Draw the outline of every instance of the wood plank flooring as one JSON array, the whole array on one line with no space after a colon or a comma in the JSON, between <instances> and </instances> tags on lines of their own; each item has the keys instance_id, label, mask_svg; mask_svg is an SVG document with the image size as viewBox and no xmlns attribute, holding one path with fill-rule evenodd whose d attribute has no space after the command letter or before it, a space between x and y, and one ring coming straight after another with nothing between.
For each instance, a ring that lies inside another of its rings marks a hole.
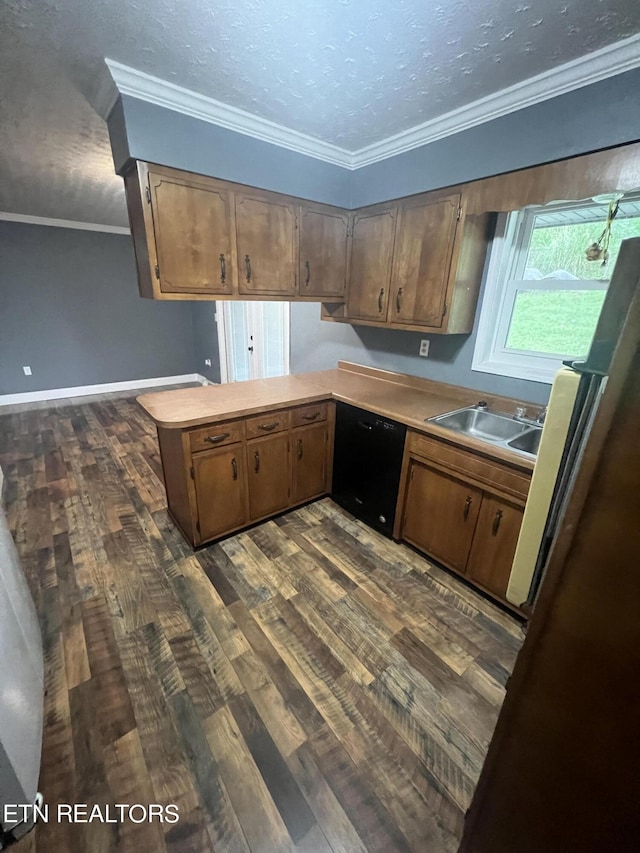
<instances>
[{"instance_id":1,"label":"wood plank flooring","mask_svg":"<svg viewBox=\"0 0 640 853\"><path fill-rule=\"evenodd\" d=\"M178 824L42 824L16 848L23 851L177 851L454 851L521 639L519 624L450 575L354 520L327 498L193 554L167 517L155 429L132 398L115 396L0 413L0 462L5 472L7 513L41 620L46 672L45 725L40 788L47 803L177 803L181 816Z\"/></svg>"}]
</instances>

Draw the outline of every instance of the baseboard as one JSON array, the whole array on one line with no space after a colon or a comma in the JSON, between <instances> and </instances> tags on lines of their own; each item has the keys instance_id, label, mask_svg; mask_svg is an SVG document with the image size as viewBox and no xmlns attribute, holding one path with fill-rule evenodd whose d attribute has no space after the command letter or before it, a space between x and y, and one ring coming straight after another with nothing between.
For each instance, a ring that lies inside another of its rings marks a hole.
<instances>
[{"instance_id":1,"label":"baseboard","mask_svg":"<svg viewBox=\"0 0 640 853\"><path fill-rule=\"evenodd\" d=\"M4 395L0 395L0 407L25 403L76 397L122 391L193 382L198 382L203 385L212 384L205 377L198 373L187 374L125 381L45 390Z\"/></svg>"}]
</instances>

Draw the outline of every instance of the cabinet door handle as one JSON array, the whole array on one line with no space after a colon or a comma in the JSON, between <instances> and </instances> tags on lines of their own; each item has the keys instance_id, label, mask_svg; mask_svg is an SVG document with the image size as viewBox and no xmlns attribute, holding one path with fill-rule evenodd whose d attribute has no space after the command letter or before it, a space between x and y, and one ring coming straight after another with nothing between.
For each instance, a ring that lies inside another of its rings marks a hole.
<instances>
[{"instance_id":1,"label":"cabinet door handle","mask_svg":"<svg viewBox=\"0 0 640 853\"><path fill-rule=\"evenodd\" d=\"M220 442L229 437L230 433L224 433L216 435L205 437L204 441L209 443L216 444Z\"/></svg>"},{"instance_id":2,"label":"cabinet door handle","mask_svg":"<svg viewBox=\"0 0 640 853\"><path fill-rule=\"evenodd\" d=\"M300 460L303 458L303 443L302 439L299 438L297 441L297 459Z\"/></svg>"},{"instance_id":3,"label":"cabinet door handle","mask_svg":"<svg viewBox=\"0 0 640 853\"><path fill-rule=\"evenodd\" d=\"M260 462L259 451L255 451L254 456L254 469L256 474L259 473L260 467Z\"/></svg>"},{"instance_id":4,"label":"cabinet door handle","mask_svg":"<svg viewBox=\"0 0 640 853\"><path fill-rule=\"evenodd\" d=\"M279 425L279 421L275 421L277 422L273 422L259 425L259 429L263 430L268 432L273 430Z\"/></svg>"},{"instance_id":5,"label":"cabinet door handle","mask_svg":"<svg viewBox=\"0 0 640 853\"><path fill-rule=\"evenodd\" d=\"M303 419L311 421L316 419L320 414L320 412L316 411L316 412L308 414L303 414Z\"/></svg>"},{"instance_id":6,"label":"cabinet door handle","mask_svg":"<svg viewBox=\"0 0 640 853\"><path fill-rule=\"evenodd\" d=\"M246 274L246 281L249 283L251 280L251 276L252 274L250 257L247 253L245 256Z\"/></svg>"},{"instance_id":7,"label":"cabinet door handle","mask_svg":"<svg viewBox=\"0 0 640 853\"><path fill-rule=\"evenodd\" d=\"M503 516L503 510L497 510L493 523L492 528L492 536L496 536L498 532L502 516Z\"/></svg>"},{"instance_id":8,"label":"cabinet door handle","mask_svg":"<svg viewBox=\"0 0 640 853\"><path fill-rule=\"evenodd\" d=\"M379 293L378 300L378 310L380 314L382 312L383 304L383 299L385 291L384 288L381 288Z\"/></svg>"},{"instance_id":9,"label":"cabinet door handle","mask_svg":"<svg viewBox=\"0 0 640 853\"><path fill-rule=\"evenodd\" d=\"M237 460L234 456L231 460L232 474L233 481L238 479L238 471Z\"/></svg>"},{"instance_id":10,"label":"cabinet door handle","mask_svg":"<svg viewBox=\"0 0 640 853\"><path fill-rule=\"evenodd\" d=\"M310 263L307 259L305 262L306 275L305 278L305 286L309 286L310 280Z\"/></svg>"},{"instance_id":11,"label":"cabinet door handle","mask_svg":"<svg viewBox=\"0 0 640 853\"><path fill-rule=\"evenodd\" d=\"M403 292L403 288L401 287L400 287L397 292L396 299L396 312L400 314L401 308L401 296Z\"/></svg>"},{"instance_id":12,"label":"cabinet door handle","mask_svg":"<svg viewBox=\"0 0 640 853\"><path fill-rule=\"evenodd\" d=\"M469 496L467 496L465 502L463 513L463 517L465 521L468 519L469 514L471 505L472 505L472 498Z\"/></svg>"},{"instance_id":13,"label":"cabinet door handle","mask_svg":"<svg viewBox=\"0 0 640 853\"><path fill-rule=\"evenodd\" d=\"M225 285L226 282L226 263L225 256L222 252L219 257L220 261L220 282Z\"/></svg>"}]
</instances>

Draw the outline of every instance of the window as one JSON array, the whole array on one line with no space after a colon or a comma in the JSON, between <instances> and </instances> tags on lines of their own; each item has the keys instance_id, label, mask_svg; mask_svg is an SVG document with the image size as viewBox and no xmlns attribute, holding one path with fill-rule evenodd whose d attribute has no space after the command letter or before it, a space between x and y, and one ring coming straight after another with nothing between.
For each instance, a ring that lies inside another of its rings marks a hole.
<instances>
[{"instance_id":1,"label":"window","mask_svg":"<svg viewBox=\"0 0 640 853\"><path fill-rule=\"evenodd\" d=\"M221 378L222 383L284 375L289 373L289 324L290 310L288 302L269 302L219 301L216 307L220 356Z\"/></svg>"},{"instance_id":2,"label":"window","mask_svg":"<svg viewBox=\"0 0 640 853\"><path fill-rule=\"evenodd\" d=\"M612 223L608 263L586 260L585 250L601 236L607 216L609 203L581 202L555 203L499 216L488 267L486 289L481 311L478 334L472 366L474 370L551 383L563 360L584 356L588 352L600 311L622 240L640 235L640 196L628 196L620 201L618 211Z\"/></svg>"}]
</instances>

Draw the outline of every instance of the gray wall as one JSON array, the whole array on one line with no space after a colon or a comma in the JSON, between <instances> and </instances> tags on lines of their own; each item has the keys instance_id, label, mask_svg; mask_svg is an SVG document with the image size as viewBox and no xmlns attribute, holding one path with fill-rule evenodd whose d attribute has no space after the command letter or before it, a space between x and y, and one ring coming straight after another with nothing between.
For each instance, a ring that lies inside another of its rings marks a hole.
<instances>
[{"instance_id":1,"label":"gray wall","mask_svg":"<svg viewBox=\"0 0 640 853\"><path fill-rule=\"evenodd\" d=\"M192 302L192 313L196 359L196 367L195 371L204 376L210 381L216 383L220 383L220 370L217 328L215 319L216 309L215 303L209 302ZM205 365L205 359L211 359L212 363L211 368Z\"/></svg>"},{"instance_id":2,"label":"gray wall","mask_svg":"<svg viewBox=\"0 0 640 853\"><path fill-rule=\"evenodd\" d=\"M640 140L640 70L635 70L554 98L367 167L351 172L351 206L356 207L523 168Z\"/></svg>"},{"instance_id":3,"label":"gray wall","mask_svg":"<svg viewBox=\"0 0 640 853\"><path fill-rule=\"evenodd\" d=\"M192 304L187 302L163 303L139 298L132 242L130 236L6 222L0 222L0 394L4 394L193 373L197 370ZM33 372L31 377L23 375L22 365L31 365Z\"/></svg>"},{"instance_id":4,"label":"gray wall","mask_svg":"<svg viewBox=\"0 0 640 853\"><path fill-rule=\"evenodd\" d=\"M349 172L340 167L128 96L123 96L110 116L108 124L116 169L120 174L128 158L139 159L300 197L345 207L350 206Z\"/></svg>"}]
</instances>

